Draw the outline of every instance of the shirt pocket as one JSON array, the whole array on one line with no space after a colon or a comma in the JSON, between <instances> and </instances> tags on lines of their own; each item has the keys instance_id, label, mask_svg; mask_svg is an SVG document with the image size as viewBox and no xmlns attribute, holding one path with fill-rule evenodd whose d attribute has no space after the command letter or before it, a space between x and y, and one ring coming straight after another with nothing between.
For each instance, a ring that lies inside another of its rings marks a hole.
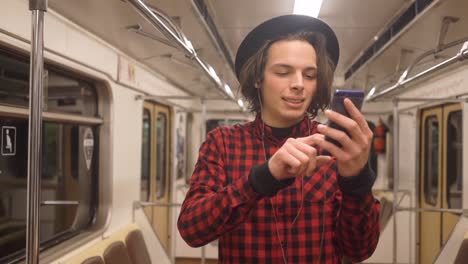
<instances>
[{"instance_id":1,"label":"shirt pocket","mask_svg":"<svg viewBox=\"0 0 468 264\"><path fill-rule=\"evenodd\" d=\"M325 202L326 204L330 204L335 202L335 194L337 190L337 182L333 178L325 177L328 175L319 174L317 173L312 176L306 176L303 178L304 182L303 193L304 191L304 205L309 204L321 204Z\"/></svg>"}]
</instances>

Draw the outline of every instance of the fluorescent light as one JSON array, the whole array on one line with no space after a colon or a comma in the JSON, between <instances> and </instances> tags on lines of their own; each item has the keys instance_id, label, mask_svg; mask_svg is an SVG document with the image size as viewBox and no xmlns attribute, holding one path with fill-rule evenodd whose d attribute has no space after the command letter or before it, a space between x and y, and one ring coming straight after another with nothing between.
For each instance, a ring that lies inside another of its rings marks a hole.
<instances>
[{"instance_id":1,"label":"fluorescent light","mask_svg":"<svg viewBox=\"0 0 468 264\"><path fill-rule=\"evenodd\" d=\"M321 8L322 2L322 0L295 0L293 14L305 15L317 18Z\"/></svg>"},{"instance_id":2,"label":"fluorescent light","mask_svg":"<svg viewBox=\"0 0 468 264\"><path fill-rule=\"evenodd\" d=\"M224 84L224 88L227 93L232 97L234 96L232 91L229 85L228 84Z\"/></svg>"},{"instance_id":3,"label":"fluorescent light","mask_svg":"<svg viewBox=\"0 0 468 264\"><path fill-rule=\"evenodd\" d=\"M244 107L244 103L240 98L238 101L238 105L242 108Z\"/></svg>"},{"instance_id":4,"label":"fluorescent light","mask_svg":"<svg viewBox=\"0 0 468 264\"><path fill-rule=\"evenodd\" d=\"M211 75L219 85L221 85L221 81L219 77L216 72L212 66L208 65L208 68Z\"/></svg>"},{"instance_id":5,"label":"fluorescent light","mask_svg":"<svg viewBox=\"0 0 468 264\"><path fill-rule=\"evenodd\" d=\"M367 96L367 98L371 98L375 92L376 90L376 86L372 87L372 88L369 92Z\"/></svg>"}]
</instances>

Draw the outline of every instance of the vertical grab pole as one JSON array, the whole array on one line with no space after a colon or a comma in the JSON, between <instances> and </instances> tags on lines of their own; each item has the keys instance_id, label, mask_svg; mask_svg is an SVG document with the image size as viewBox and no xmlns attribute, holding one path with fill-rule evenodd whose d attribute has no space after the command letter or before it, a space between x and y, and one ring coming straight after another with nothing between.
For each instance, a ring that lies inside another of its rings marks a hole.
<instances>
[{"instance_id":1,"label":"vertical grab pole","mask_svg":"<svg viewBox=\"0 0 468 264\"><path fill-rule=\"evenodd\" d=\"M26 264L37 264L39 260L40 199L40 188L42 149L41 143L42 129L43 81L43 36L44 14L47 10L47 0L29 0L29 8L32 12L32 31L31 46L30 69L29 113L28 144L27 205L26 245Z\"/></svg>"},{"instance_id":2,"label":"vertical grab pole","mask_svg":"<svg viewBox=\"0 0 468 264\"><path fill-rule=\"evenodd\" d=\"M397 199L399 180L399 154L398 156L399 148L399 119L398 104L399 102L397 97L393 101L393 168L394 166L393 173L393 195L394 199L393 208L393 262L394 264L398 263L397 258L397 216L396 218L398 204L396 203Z\"/></svg>"},{"instance_id":3,"label":"vertical grab pole","mask_svg":"<svg viewBox=\"0 0 468 264\"><path fill-rule=\"evenodd\" d=\"M206 104L206 100L202 98L201 99L202 108L201 115L201 142L203 143L206 139L206 133L209 131L206 131L207 110ZM202 246L201 249L201 264L205 264L206 262L206 250L205 246Z\"/></svg>"}]
</instances>

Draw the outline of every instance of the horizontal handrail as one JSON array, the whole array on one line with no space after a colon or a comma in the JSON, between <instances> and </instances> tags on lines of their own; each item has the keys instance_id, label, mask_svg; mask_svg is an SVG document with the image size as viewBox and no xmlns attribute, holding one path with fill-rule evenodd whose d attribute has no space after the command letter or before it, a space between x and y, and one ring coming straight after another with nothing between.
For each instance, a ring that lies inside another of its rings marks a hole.
<instances>
[{"instance_id":1,"label":"horizontal handrail","mask_svg":"<svg viewBox=\"0 0 468 264\"><path fill-rule=\"evenodd\" d=\"M45 206L56 205L79 205L79 201L75 201L59 200L52 200L48 201L43 201L42 200L41 205Z\"/></svg>"},{"instance_id":2,"label":"horizontal handrail","mask_svg":"<svg viewBox=\"0 0 468 264\"><path fill-rule=\"evenodd\" d=\"M175 32L164 23L159 16L158 16L145 4L143 0L128 0L129 3L135 8L138 13L157 29L166 37L171 41L175 41L174 45L184 52L186 56L197 63L205 72L210 78L217 88L223 95L237 103L236 99L233 93L228 89L226 89L218 75L214 71L212 68L199 58L194 48L188 39L180 32ZM179 33L180 35L176 34Z\"/></svg>"},{"instance_id":3,"label":"horizontal handrail","mask_svg":"<svg viewBox=\"0 0 468 264\"><path fill-rule=\"evenodd\" d=\"M396 90L401 87L422 77L437 70L442 69L458 61L461 61L468 58L468 41L463 44L463 45L459 52L454 56L430 68L411 77L406 79L408 70L404 72L397 83L390 87L378 93L367 98L366 101L373 101L380 97L381 97L391 92Z\"/></svg>"},{"instance_id":4,"label":"horizontal handrail","mask_svg":"<svg viewBox=\"0 0 468 264\"><path fill-rule=\"evenodd\" d=\"M468 210L464 209L457 209L439 208L428 208L410 207L397 207L397 211L402 211L421 212L443 212L448 213L463 214L467 212L468 212Z\"/></svg>"},{"instance_id":5,"label":"horizontal handrail","mask_svg":"<svg viewBox=\"0 0 468 264\"><path fill-rule=\"evenodd\" d=\"M174 203L156 202L137 201L134 201L134 208L151 207L181 207L182 205L182 203Z\"/></svg>"}]
</instances>

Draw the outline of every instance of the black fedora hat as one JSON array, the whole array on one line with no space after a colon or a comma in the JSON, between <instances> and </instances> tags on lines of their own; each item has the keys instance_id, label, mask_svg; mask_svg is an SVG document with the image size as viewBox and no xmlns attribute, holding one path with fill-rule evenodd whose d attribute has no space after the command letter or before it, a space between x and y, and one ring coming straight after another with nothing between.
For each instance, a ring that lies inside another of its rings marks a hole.
<instances>
[{"instance_id":1,"label":"black fedora hat","mask_svg":"<svg viewBox=\"0 0 468 264\"><path fill-rule=\"evenodd\" d=\"M241 69L250 57L254 55L265 43L266 41L278 39L279 37L294 33L303 31L318 32L323 34L326 40L326 50L334 64L337 65L339 57L339 44L335 34L331 28L324 22L318 19L309 16L301 15L284 15L267 20L252 30L244 39L238 49L236 56L235 65L236 75L239 79Z\"/></svg>"}]
</instances>

